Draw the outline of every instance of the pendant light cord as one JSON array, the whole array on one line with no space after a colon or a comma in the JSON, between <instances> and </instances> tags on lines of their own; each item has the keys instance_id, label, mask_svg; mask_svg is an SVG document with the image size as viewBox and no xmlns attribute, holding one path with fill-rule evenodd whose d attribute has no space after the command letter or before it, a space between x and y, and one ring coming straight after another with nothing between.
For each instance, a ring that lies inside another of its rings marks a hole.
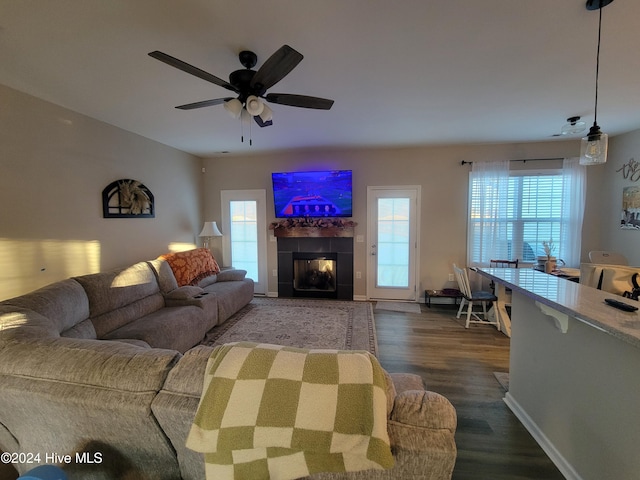
<instances>
[{"instance_id":1,"label":"pendant light cord","mask_svg":"<svg viewBox=\"0 0 640 480\"><path fill-rule=\"evenodd\" d=\"M597 115L598 97L599 75L599 64L600 52L601 36L602 14L602 0L599 0L599 20L598 37L597 48L596 71L595 99L594 118L594 126L597 126Z\"/></svg>"}]
</instances>

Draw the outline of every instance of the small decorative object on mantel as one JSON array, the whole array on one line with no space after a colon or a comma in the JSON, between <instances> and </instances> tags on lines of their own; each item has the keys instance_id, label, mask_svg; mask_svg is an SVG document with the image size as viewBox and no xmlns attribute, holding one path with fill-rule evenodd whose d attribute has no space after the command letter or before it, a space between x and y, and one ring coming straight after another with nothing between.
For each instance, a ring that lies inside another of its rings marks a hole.
<instances>
[{"instance_id":1,"label":"small decorative object on mantel","mask_svg":"<svg viewBox=\"0 0 640 480\"><path fill-rule=\"evenodd\" d=\"M353 237L353 229L357 224L355 221L329 218L323 218L315 219L306 217L304 218L290 218L271 223L269 228L274 231L274 237Z\"/></svg>"},{"instance_id":2,"label":"small decorative object on mantel","mask_svg":"<svg viewBox=\"0 0 640 480\"><path fill-rule=\"evenodd\" d=\"M139 181L130 179L121 179L111 183L102 191L103 214L104 218L155 218L154 197L151 191Z\"/></svg>"}]
</instances>

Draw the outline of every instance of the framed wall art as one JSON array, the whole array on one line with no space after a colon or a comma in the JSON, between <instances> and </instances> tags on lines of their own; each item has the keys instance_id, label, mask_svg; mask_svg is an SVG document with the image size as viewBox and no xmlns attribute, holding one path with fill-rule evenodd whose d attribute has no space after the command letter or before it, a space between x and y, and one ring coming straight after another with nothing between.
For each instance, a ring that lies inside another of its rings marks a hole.
<instances>
[{"instance_id":1,"label":"framed wall art","mask_svg":"<svg viewBox=\"0 0 640 480\"><path fill-rule=\"evenodd\" d=\"M103 218L155 218L154 197L151 191L139 181L130 179L120 179L109 184L102 192Z\"/></svg>"}]
</instances>

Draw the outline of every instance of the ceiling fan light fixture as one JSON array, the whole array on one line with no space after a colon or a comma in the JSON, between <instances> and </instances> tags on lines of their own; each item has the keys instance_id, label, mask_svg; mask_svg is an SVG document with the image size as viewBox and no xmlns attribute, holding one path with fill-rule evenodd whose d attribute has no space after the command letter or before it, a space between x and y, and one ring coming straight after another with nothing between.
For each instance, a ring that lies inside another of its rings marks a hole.
<instances>
[{"instance_id":1,"label":"ceiling fan light fixture","mask_svg":"<svg viewBox=\"0 0 640 480\"><path fill-rule=\"evenodd\" d=\"M267 105L263 103L263 109L259 116L264 123L268 122L272 120L273 118L273 111Z\"/></svg>"},{"instance_id":2,"label":"ceiling fan light fixture","mask_svg":"<svg viewBox=\"0 0 640 480\"><path fill-rule=\"evenodd\" d=\"M260 115L263 111L265 106L263 102L259 98L254 95L250 95L247 99L245 105L246 111L252 115L252 116L256 116Z\"/></svg>"},{"instance_id":3,"label":"ceiling fan light fixture","mask_svg":"<svg viewBox=\"0 0 640 480\"><path fill-rule=\"evenodd\" d=\"M586 122L580 120L580 116L575 116L573 117L569 117L567 120L568 123L563 126L560 133L564 136L577 134L583 132L586 128Z\"/></svg>"},{"instance_id":4,"label":"ceiling fan light fixture","mask_svg":"<svg viewBox=\"0 0 640 480\"><path fill-rule=\"evenodd\" d=\"M235 98L224 102L224 108L233 118L238 119L240 116L243 107L241 101Z\"/></svg>"}]
</instances>

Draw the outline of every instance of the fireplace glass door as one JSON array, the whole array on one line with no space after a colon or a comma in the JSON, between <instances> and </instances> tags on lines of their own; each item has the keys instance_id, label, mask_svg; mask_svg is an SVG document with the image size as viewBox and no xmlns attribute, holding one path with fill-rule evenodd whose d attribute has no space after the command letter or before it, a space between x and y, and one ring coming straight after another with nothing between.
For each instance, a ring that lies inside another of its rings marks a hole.
<instances>
[{"instance_id":1,"label":"fireplace glass door","mask_svg":"<svg viewBox=\"0 0 640 480\"><path fill-rule=\"evenodd\" d=\"M336 298L337 291L336 272L337 264L335 256L330 254L326 255L310 254L303 254L294 254L293 264L293 286L294 296L332 298Z\"/></svg>"}]
</instances>

